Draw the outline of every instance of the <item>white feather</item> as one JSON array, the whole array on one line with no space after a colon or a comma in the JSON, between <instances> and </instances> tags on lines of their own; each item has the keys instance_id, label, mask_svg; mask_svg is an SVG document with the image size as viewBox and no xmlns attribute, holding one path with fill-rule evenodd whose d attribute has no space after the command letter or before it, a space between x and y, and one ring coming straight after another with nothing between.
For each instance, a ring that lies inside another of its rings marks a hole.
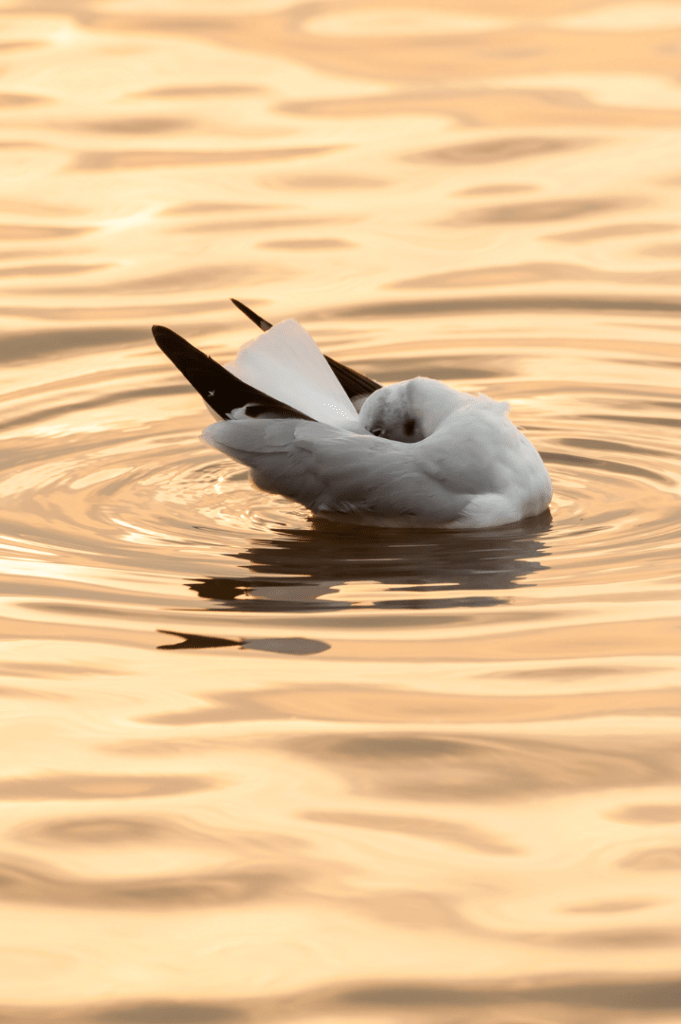
<instances>
[{"instance_id":1,"label":"white feather","mask_svg":"<svg viewBox=\"0 0 681 1024\"><path fill-rule=\"evenodd\" d=\"M241 348L233 363L226 364L226 368L242 381L320 422L330 424L350 421L356 424L358 420L357 412L311 336L298 322L289 319L274 326Z\"/></svg>"}]
</instances>

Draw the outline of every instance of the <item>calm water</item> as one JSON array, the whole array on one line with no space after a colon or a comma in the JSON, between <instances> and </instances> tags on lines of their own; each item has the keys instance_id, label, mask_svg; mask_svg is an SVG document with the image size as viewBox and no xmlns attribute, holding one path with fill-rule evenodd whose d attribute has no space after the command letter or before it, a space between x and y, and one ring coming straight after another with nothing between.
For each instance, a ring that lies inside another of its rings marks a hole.
<instances>
[{"instance_id":1,"label":"calm water","mask_svg":"<svg viewBox=\"0 0 681 1024\"><path fill-rule=\"evenodd\" d=\"M78 3L6 5L1 15L2 392L1 419L2 648L0 1021L69 1024L601 1024L681 1021L681 687L681 295L681 3L592 5L565 0L509 0L290 4L289 0L84 0ZM233 294L272 320L297 317L327 352L385 383L421 374L512 402L512 417L544 455L556 487L551 512L537 521L467 534L355 529L311 521L304 508L253 489L243 468L199 442L208 417L201 402L154 346L149 325L161 322L225 361L257 331L228 303Z\"/></svg>"}]
</instances>

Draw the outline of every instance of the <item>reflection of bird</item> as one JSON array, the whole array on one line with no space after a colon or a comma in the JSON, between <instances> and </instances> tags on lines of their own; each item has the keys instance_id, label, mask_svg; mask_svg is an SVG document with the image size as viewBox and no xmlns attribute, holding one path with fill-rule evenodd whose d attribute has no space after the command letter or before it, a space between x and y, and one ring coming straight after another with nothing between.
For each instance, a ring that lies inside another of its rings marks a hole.
<instances>
[{"instance_id":1,"label":"reflection of bird","mask_svg":"<svg viewBox=\"0 0 681 1024\"><path fill-rule=\"evenodd\" d=\"M473 528L500 526L542 513L548 506L552 492L549 476L537 451L507 416L508 405L486 397L459 392L438 381L420 377L384 387L328 357L324 357L309 334L295 321L287 320L274 327L237 303L266 333L242 348L235 361L224 368L164 326L151 329L159 346L197 390L220 421L204 430L205 441L250 467L257 487L289 497L322 515L343 514L343 518L374 525Z\"/></svg>"},{"instance_id":2,"label":"reflection of bird","mask_svg":"<svg viewBox=\"0 0 681 1024\"><path fill-rule=\"evenodd\" d=\"M298 613L344 611L352 607L355 587L345 590L345 584L371 583L371 602L363 589L360 594L364 611L370 606L383 611L407 609L477 608L508 603L509 597L499 592L531 585L530 578L547 567L541 561L546 553L545 538L552 524L549 510L540 516L497 529L473 531L362 529L318 517L308 527L297 529L277 529L274 534L258 536L254 544L230 554L226 570L229 576L196 578L185 586L213 607L250 616L283 612Z\"/></svg>"}]
</instances>

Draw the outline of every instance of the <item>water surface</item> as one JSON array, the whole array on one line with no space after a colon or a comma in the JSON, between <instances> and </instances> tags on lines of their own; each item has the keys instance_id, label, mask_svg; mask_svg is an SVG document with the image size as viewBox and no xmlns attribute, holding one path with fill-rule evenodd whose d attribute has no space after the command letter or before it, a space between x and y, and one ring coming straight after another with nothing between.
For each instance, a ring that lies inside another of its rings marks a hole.
<instances>
[{"instance_id":1,"label":"water surface","mask_svg":"<svg viewBox=\"0 0 681 1024\"><path fill-rule=\"evenodd\" d=\"M639 1024L679 1019L681 820L679 561L681 550L681 284L680 5L586 5L570 1L465 4L259 0L191 4L90 0L56 7L17 3L2 12L2 92L0 523L2 559L2 912L0 1018L66 1024L225 1024L229 1022L488 1024ZM328 353L384 383L422 374L511 403L512 417L545 457L556 492L549 514L501 529L462 533L362 529L314 520L299 505L254 490L243 468L200 443L206 409L152 342L150 324L166 324L225 362L254 334L227 298L234 294L273 322L295 316Z\"/></svg>"}]
</instances>

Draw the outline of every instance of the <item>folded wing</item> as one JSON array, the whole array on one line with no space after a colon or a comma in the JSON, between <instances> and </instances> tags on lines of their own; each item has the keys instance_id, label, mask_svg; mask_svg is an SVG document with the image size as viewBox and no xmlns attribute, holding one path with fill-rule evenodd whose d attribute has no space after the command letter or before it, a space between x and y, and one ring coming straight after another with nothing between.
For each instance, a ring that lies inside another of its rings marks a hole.
<instances>
[{"instance_id":1,"label":"folded wing","mask_svg":"<svg viewBox=\"0 0 681 1024\"><path fill-rule=\"evenodd\" d=\"M376 437L358 427L357 434L331 425L290 420L235 420L212 424L203 433L204 439L213 446L251 467L254 483L264 490L281 494L299 502L315 512L366 512L385 517L411 516L434 524L457 519L471 496L452 494L428 469L417 456L417 445L408 446L383 438Z\"/></svg>"}]
</instances>

